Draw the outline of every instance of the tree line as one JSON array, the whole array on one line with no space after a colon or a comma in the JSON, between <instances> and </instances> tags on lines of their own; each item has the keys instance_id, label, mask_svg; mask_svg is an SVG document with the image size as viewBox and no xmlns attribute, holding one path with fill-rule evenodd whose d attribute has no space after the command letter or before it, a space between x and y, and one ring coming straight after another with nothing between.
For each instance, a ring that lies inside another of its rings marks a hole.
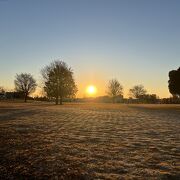
<instances>
[{"instance_id":1,"label":"tree line","mask_svg":"<svg viewBox=\"0 0 180 180\"><path fill-rule=\"evenodd\" d=\"M64 98L74 98L78 90L77 86L75 82L73 70L64 62L59 60L56 60L46 66L41 70L41 74L43 79L43 89L46 94L46 97L49 98L54 99L55 104L60 104L62 105ZM24 98L25 103L29 95L35 91L37 86L37 83L33 76L29 73L19 73L21 74L16 74L14 82L16 92L21 94ZM180 67L179 69L170 71L169 74L169 79L168 83L169 91L173 96L179 98L180 96ZM129 95L133 100L133 98L143 100L148 100L151 102L155 101L158 97L154 94L147 94L147 90L145 89L143 85L134 85L129 91ZM107 94L112 100L112 102L116 102L118 98L123 98L123 87L117 79L111 79L108 83L107 90ZM0 96L6 91L0 86Z\"/></svg>"},{"instance_id":2,"label":"tree line","mask_svg":"<svg viewBox=\"0 0 180 180\"><path fill-rule=\"evenodd\" d=\"M132 102L132 99L136 99L136 102L140 102L155 103L157 101L158 97L154 94L147 94L147 90L144 87L144 86L140 84L141 85L136 85L129 89L129 102ZM108 86L108 90L107 92L108 96L112 98L112 103L119 102L120 98L123 103L125 101L122 101L123 97L123 87L119 82L117 79L113 79L109 81Z\"/></svg>"}]
</instances>

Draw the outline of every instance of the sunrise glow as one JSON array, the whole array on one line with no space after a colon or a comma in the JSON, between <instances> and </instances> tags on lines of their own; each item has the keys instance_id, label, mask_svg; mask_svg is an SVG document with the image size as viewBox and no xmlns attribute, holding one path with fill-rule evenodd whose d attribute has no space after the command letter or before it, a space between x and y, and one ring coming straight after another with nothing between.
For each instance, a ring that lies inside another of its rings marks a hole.
<instances>
[{"instance_id":1,"label":"sunrise glow","mask_svg":"<svg viewBox=\"0 0 180 180\"><path fill-rule=\"evenodd\" d=\"M97 91L97 88L95 86L91 85L87 87L86 91L88 95L95 95Z\"/></svg>"}]
</instances>

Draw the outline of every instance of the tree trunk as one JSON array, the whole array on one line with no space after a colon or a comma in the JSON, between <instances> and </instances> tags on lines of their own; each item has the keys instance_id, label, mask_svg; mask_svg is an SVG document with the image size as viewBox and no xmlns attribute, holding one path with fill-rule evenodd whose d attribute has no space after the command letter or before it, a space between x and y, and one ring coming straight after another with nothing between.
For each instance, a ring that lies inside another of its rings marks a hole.
<instances>
[{"instance_id":1,"label":"tree trunk","mask_svg":"<svg viewBox=\"0 0 180 180\"><path fill-rule=\"evenodd\" d=\"M62 105L62 97L60 97L60 105Z\"/></svg>"},{"instance_id":2,"label":"tree trunk","mask_svg":"<svg viewBox=\"0 0 180 180\"><path fill-rule=\"evenodd\" d=\"M58 105L58 97L56 97L55 104Z\"/></svg>"},{"instance_id":3,"label":"tree trunk","mask_svg":"<svg viewBox=\"0 0 180 180\"><path fill-rule=\"evenodd\" d=\"M27 102L27 93L25 93L24 100L24 102Z\"/></svg>"},{"instance_id":4,"label":"tree trunk","mask_svg":"<svg viewBox=\"0 0 180 180\"><path fill-rule=\"evenodd\" d=\"M115 102L115 97L112 98L113 102L114 104Z\"/></svg>"}]
</instances>

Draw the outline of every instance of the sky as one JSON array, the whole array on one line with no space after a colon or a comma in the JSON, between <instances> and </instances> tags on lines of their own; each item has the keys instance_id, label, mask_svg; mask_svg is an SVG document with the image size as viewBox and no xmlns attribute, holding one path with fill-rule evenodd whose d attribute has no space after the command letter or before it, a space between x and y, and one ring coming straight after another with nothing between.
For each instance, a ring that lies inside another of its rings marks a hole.
<instances>
[{"instance_id":1,"label":"sky","mask_svg":"<svg viewBox=\"0 0 180 180\"><path fill-rule=\"evenodd\" d=\"M0 86L10 89L14 89L14 78L17 73L26 72L30 73L36 78L41 88L41 77L40 70L54 60L60 59L64 61L73 69L76 82L78 86L78 97L84 97L87 85L95 85L97 88L97 96L106 94L107 83L110 79L115 78L124 86L124 95L128 97L128 89L137 84L143 84L149 93L154 93L161 97L169 97L168 84L168 72L173 69L177 69L180 65L180 0L77 0L33 0L29 1L19 0L0 0Z\"/></svg>"}]
</instances>

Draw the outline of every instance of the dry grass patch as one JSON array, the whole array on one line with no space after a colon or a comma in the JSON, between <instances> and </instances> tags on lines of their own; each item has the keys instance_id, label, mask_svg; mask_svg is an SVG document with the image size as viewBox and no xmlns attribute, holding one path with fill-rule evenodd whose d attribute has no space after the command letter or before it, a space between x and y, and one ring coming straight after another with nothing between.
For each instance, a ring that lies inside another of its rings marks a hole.
<instances>
[{"instance_id":1,"label":"dry grass patch","mask_svg":"<svg viewBox=\"0 0 180 180\"><path fill-rule=\"evenodd\" d=\"M88 104L66 104L63 106L57 106L49 104L40 103L32 103L26 104L16 103L12 104L8 103L0 103L0 110L0 179L28 178L47 179L51 178L56 179L133 179L144 179L145 177L149 179L180 179L180 166L179 162L180 154L180 119L179 106L152 105L144 105L96 104L92 103Z\"/></svg>"}]
</instances>

